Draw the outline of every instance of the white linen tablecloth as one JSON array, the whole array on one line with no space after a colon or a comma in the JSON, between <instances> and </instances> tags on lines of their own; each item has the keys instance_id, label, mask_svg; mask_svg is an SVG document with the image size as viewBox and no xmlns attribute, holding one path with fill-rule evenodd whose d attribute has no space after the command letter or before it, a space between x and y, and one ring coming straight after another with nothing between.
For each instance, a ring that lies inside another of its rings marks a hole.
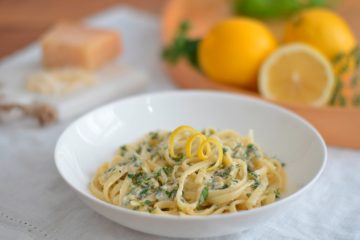
<instances>
[{"instance_id":1,"label":"white linen tablecloth","mask_svg":"<svg viewBox=\"0 0 360 240\"><path fill-rule=\"evenodd\" d=\"M112 222L96 213L82 203L75 193L61 178L55 168L53 156L54 147L57 139L69 122L63 122L56 125L40 129L28 124L12 124L0 126L0 240L18 239L25 240L38 239L65 240L72 239L83 240L100 239L104 240L127 239L167 239L134 231ZM322 176L310 191L299 200L293 209L276 218L271 222L247 231L214 239L323 239L360 239L360 151L330 147L328 163ZM123 58L125 62L146 69L150 72L152 81L148 91L157 91L174 88L163 71L159 60L160 48L160 37L159 20L152 16L126 8L115 7L90 19L91 24L122 29L125 45L125 52ZM17 54L21 54L32 49L25 49ZM38 47L33 45L29 48Z\"/></svg>"}]
</instances>

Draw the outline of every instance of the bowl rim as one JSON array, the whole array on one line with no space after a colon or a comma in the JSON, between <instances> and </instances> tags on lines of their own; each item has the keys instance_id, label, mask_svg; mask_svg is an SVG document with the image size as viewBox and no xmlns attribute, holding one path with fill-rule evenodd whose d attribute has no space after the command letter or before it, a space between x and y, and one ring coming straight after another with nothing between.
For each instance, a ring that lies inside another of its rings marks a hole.
<instances>
[{"instance_id":1,"label":"bowl rim","mask_svg":"<svg viewBox=\"0 0 360 240\"><path fill-rule=\"evenodd\" d=\"M327 161L327 147L323 138L317 130L306 120L295 113L280 106L252 96L242 95L237 94L211 90L170 90L158 92L139 94L117 100L111 102L96 108L82 115L70 123L61 134L58 139L55 146L54 155L55 165L58 172L65 182L81 196L90 200L94 203L102 205L102 207L109 208L123 214L129 214L150 219L160 219L172 221L200 221L232 218L251 215L269 210L285 203L291 202L310 189L311 186L319 179L325 168ZM288 116L306 126L310 131L314 133L317 140L319 141L323 155L320 168L313 178L291 194L272 203L267 205L252 209L230 213L204 216L187 216L159 215L133 210L108 203L97 198L89 192L84 192L73 185L72 182L67 179L60 169L60 160L57 156L57 153L65 137L65 134L77 124L94 113L111 107L120 103L124 103L134 101L138 99L143 99L166 96L167 95L171 95L175 96L182 95L206 95L214 97L222 97L251 102L265 106Z\"/></svg>"}]
</instances>

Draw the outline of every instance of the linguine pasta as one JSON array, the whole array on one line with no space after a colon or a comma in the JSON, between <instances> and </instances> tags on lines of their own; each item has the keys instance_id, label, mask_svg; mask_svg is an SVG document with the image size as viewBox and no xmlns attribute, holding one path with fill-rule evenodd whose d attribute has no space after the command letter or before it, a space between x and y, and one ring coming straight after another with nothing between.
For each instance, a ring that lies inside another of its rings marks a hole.
<instances>
[{"instance_id":1,"label":"linguine pasta","mask_svg":"<svg viewBox=\"0 0 360 240\"><path fill-rule=\"evenodd\" d=\"M255 142L251 130L248 136L243 136L232 130L217 131L209 128L200 132L188 126L181 126L171 132L163 131L151 132L135 143L121 146L111 161L100 166L90 184L89 189L97 198L115 205L135 210L165 215L212 215L251 209L272 203L285 191L287 177L282 163L275 158L267 156Z\"/></svg>"}]
</instances>

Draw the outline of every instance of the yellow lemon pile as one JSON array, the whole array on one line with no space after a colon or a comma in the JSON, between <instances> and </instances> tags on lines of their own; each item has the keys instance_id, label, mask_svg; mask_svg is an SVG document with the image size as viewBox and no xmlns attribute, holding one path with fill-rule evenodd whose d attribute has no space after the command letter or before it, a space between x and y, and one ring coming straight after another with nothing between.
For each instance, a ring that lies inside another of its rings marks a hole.
<instances>
[{"instance_id":1,"label":"yellow lemon pile","mask_svg":"<svg viewBox=\"0 0 360 240\"><path fill-rule=\"evenodd\" d=\"M282 45L279 47L272 33L260 21L243 17L232 18L218 23L209 31L199 43L198 52L199 65L202 72L210 79L217 82L234 85L249 89L254 89L258 86L259 91L263 96L275 101L303 104L314 106L321 106L327 104L333 95L336 84L334 73L335 66L330 62L340 54L347 54L356 47L356 41L346 22L332 11L325 9L316 8L303 11L294 16L286 23Z\"/></svg>"}]
</instances>

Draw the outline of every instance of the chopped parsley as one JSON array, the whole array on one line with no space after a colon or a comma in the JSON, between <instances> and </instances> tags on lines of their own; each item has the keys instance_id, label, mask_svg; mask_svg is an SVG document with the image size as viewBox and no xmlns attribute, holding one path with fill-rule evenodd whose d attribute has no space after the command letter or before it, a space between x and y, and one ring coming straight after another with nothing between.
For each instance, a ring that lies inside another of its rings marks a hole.
<instances>
[{"instance_id":1,"label":"chopped parsley","mask_svg":"<svg viewBox=\"0 0 360 240\"><path fill-rule=\"evenodd\" d=\"M173 170L173 168L171 167L163 167L162 169L167 176L170 176L172 174Z\"/></svg>"},{"instance_id":2,"label":"chopped parsley","mask_svg":"<svg viewBox=\"0 0 360 240\"><path fill-rule=\"evenodd\" d=\"M234 148L234 151L236 151L243 145L241 143L237 143Z\"/></svg>"},{"instance_id":3,"label":"chopped parsley","mask_svg":"<svg viewBox=\"0 0 360 240\"><path fill-rule=\"evenodd\" d=\"M177 191L177 187L176 189L174 189L171 191L165 191L166 194L169 199L173 199L175 196Z\"/></svg>"},{"instance_id":4,"label":"chopped parsley","mask_svg":"<svg viewBox=\"0 0 360 240\"><path fill-rule=\"evenodd\" d=\"M281 194L279 190L280 189L276 189L274 192L275 194L275 198L278 199L280 198Z\"/></svg>"},{"instance_id":5,"label":"chopped parsley","mask_svg":"<svg viewBox=\"0 0 360 240\"><path fill-rule=\"evenodd\" d=\"M147 175L141 172L136 174L130 179L132 179L134 184L140 186L145 187L149 187L150 183L149 181L150 179Z\"/></svg>"},{"instance_id":6,"label":"chopped parsley","mask_svg":"<svg viewBox=\"0 0 360 240\"><path fill-rule=\"evenodd\" d=\"M232 167L227 167L229 168L222 169L215 171L214 175L217 176L224 177L222 178L228 177L232 169Z\"/></svg>"},{"instance_id":7,"label":"chopped parsley","mask_svg":"<svg viewBox=\"0 0 360 240\"><path fill-rule=\"evenodd\" d=\"M104 174L107 174L114 171L116 167L117 166L114 166L110 168L105 171Z\"/></svg>"},{"instance_id":8,"label":"chopped parsley","mask_svg":"<svg viewBox=\"0 0 360 240\"><path fill-rule=\"evenodd\" d=\"M157 132L150 132L149 135L152 140L158 139L159 135L159 133Z\"/></svg>"},{"instance_id":9,"label":"chopped parsley","mask_svg":"<svg viewBox=\"0 0 360 240\"><path fill-rule=\"evenodd\" d=\"M127 177L131 179L134 177L134 174L128 173Z\"/></svg>"},{"instance_id":10,"label":"chopped parsley","mask_svg":"<svg viewBox=\"0 0 360 240\"><path fill-rule=\"evenodd\" d=\"M254 145L255 144L248 144L247 147L246 152L247 150L247 154L249 154L257 149L256 148Z\"/></svg>"},{"instance_id":11,"label":"chopped parsley","mask_svg":"<svg viewBox=\"0 0 360 240\"><path fill-rule=\"evenodd\" d=\"M252 159L253 157L258 155L258 151L255 145L253 144L248 144L245 151L244 156L245 159Z\"/></svg>"},{"instance_id":12,"label":"chopped parsley","mask_svg":"<svg viewBox=\"0 0 360 240\"><path fill-rule=\"evenodd\" d=\"M237 156L242 145L239 143L237 143L233 149L232 157L234 158L238 158L238 156Z\"/></svg>"},{"instance_id":13,"label":"chopped parsley","mask_svg":"<svg viewBox=\"0 0 360 240\"><path fill-rule=\"evenodd\" d=\"M142 198L148 195L149 188L144 188L139 194L141 198Z\"/></svg>"},{"instance_id":14,"label":"chopped parsley","mask_svg":"<svg viewBox=\"0 0 360 240\"><path fill-rule=\"evenodd\" d=\"M223 150L224 155L228 150L227 148L224 147L222 148Z\"/></svg>"},{"instance_id":15,"label":"chopped parsley","mask_svg":"<svg viewBox=\"0 0 360 240\"><path fill-rule=\"evenodd\" d=\"M249 171L249 175L253 178L256 179L254 178L258 178L258 176L255 172L251 171L250 173Z\"/></svg>"},{"instance_id":16,"label":"chopped parsley","mask_svg":"<svg viewBox=\"0 0 360 240\"><path fill-rule=\"evenodd\" d=\"M121 151L127 151L127 146L125 145L123 145L120 147Z\"/></svg>"},{"instance_id":17,"label":"chopped parsley","mask_svg":"<svg viewBox=\"0 0 360 240\"><path fill-rule=\"evenodd\" d=\"M259 175L254 172L249 172L249 175L253 178L255 182L250 186L254 189L256 189L260 184L260 182Z\"/></svg>"},{"instance_id":18,"label":"chopped parsley","mask_svg":"<svg viewBox=\"0 0 360 240\"><path fill-rule=\"evenodd\" d=\"M224 189L229 187L229 185L228 184L224 184L220 189Z\"/></svg>"},{"instance_id":19,"label":"chopped parsley","mask_svg":"<svg viewBox=\"0 0 360 240\"><path fill-rule=\"evenodd\" d=\"M172 158L175 162L179 162L183 160L184 159L184 155L182 153L180 154L178 155L180 156Z\"/></svg>"},{"instance_id":20,"label":"chopped parsley","mask_svg":"<svg viewBox=\"0 0 360 240\"><path fill-rule=\"evenodd\" d=\"M139 158L135 155L134 155L130 157L130 161L132 162L136 162Z\"/></svg>"},{"instance_id":21,"label":"chopped parsley","mask_svg":"<svg viewBox=\"0 0 360 240\"><path fill-rule=\"evenodd\" d=\"M199 201L199 205L202 205L206 200L208 196L208 187L206 187L208 186L204 187L200 195Z\"/></svg>"},{"instance_id":22,"label":"chopped parsley","mask_svg":"<svg viewBox=\"0 0 360 240\"><path fill-rule=\"evenodd\" d=\"M153 203L149 200L145 200L144 203L144 205L148 205L148 206L152 204Z\"/></svg>"},{"instance_id":23,"label":"chopped parsley","mask_svg":"<svg viewBox=\"0 0 360 240\"><path fill-rule=\"evenodd\" d=\"M121 151L120 154L122 157L124 156L127 150L127 146L126 145L122 145L120 148Z\"/></svg>"},{"instance_id":24,"label":"chopped parsley","mask_svg":"<svg viewBox=\"0 0 360 240\"><path fill-rule=\"evenodd\" d=\"M141 145L136 149L136 153L139 154L140 154L142 150L142 146Z\"/></svg>"},{"instance_id":25,"label":"chopped parsley","mask_svg":"<svg viewBox=\"0 0 360 240\"><path fill-rule=\"evenodd\" d=\"M162 171L168 176L170 176L171 175L173 171L173 167L164 167L160 169L154 174L155 179L156 178L159 178L161 175L161 171Z\"/></svg>"},{"instance_id":26,"label":"chopped parsley","mask_svg":"<svg viewBox=\"0 0 360 240\"><path fill-rule=\"evenodd\" d=\"M157 171L154 175L155 178L159 178L161 174L161 169Z\"/></svg>"},{"instance_id":27,"label":"chopped parsley","mask_svg":"<svg viewBox=\"0 0 360 240\"><path fill-rule=\"evenodd\" d=\"M250 186L254 189L255 189L260 185L260 181L257 179L255 179L255 182Z\"/></svg>"},{"instance_id":28,"label":"chopped parsley","mask_svg":"<svg viewBox=\"0 0 360 240\"><path fill-rule=\"evenodd\" d=\"M236 179L232 179L233 184L234 183L237 183L240 182Z\"/></svg>"}]
</instances>

